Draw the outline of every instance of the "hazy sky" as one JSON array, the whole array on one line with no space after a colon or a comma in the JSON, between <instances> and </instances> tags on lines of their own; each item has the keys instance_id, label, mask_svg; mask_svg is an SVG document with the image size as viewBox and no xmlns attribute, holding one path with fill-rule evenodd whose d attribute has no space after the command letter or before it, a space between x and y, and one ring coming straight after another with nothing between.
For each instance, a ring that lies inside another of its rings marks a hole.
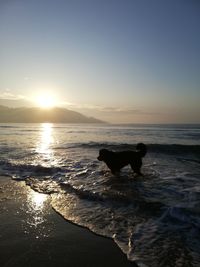
<instances>
[{"instance_id":1,"label":"hazy sky","mask_svg":"<svg viewBox=\"0 0 200 267\"><path fill-rule=\"evenodd\" d=\"M34 106L36 97L45 93L53 96L57 106L63 106L110 122L175 123L200 123L200 0L194 0L36 0L0 0L0 103L5 104Z\"/></svg>"}]
</instances>

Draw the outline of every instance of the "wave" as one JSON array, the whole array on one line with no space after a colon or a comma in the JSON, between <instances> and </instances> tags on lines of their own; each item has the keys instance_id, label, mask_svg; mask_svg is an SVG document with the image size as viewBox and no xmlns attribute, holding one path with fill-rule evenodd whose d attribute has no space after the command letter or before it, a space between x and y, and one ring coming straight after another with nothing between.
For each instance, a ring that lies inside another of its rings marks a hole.
<instances>
[{"instance_id":1,"label":"wave","mask_svg":"<svg viewBox=\"0 0 200 267\"><path fill-rule=\"evenodd\" d=\"M88 196L88 192L82 193L80 198L80 192L78 188L75 189L68 184L63 193L57 193L52 195L52 207L66 219L71 221L77 224L88 228L97 234L113 238L117 244L127 256L130 260L135 262L140 266L154 266L165 267L173 266L177 267L182 266L199 266L194 264L199 262L199 220L198 215L189 209L173 206L167 206L160 202L148 202L144 199L139 202L134 202L127 205L123 202L118 205L116 201L109 201L109 199L102 201L97 197ZM169 258L169 253L174 256ZM74 203L71 205L65 204L67 203ZM187 264L180 264L180 261L185 263Z\"/></svg>"},{"instance_id":2,"label":"wave","mask_svg":"<svg viewBox=\"0 0 200 267\"><path fill-rule=\"evenodd\" d=\"M120 177L114 177L108 172L103 169L94 156L94 150L104 148L115 150L124 150L135 149L136 144L125 144L90 142L82 144L70 144L69 147L73 147L72 152L76 151L75 156L62 163L61 167L52 166L34 165L29 163L4 160L0 160L0 167L15 180L24 180L33 190L51 195L53 208L66 219L85 227L98 234L113 238L118 245L131 261L135 261L140 265L165 267L173 266L177 267L184 266L195 266L195 262L199 263L199 223L199 166L191 168L190 163L200 163L197 157L184 155L191 153L199 156L200 146L169 144L147 144L148 149L151 154L149 166L144 165L144 175L141 179L131 175L129 170L125 170ZM177 154L181 153L181 157L161 157L156 154ZM176 164L170 167L168 158L173 158ZM155 166L151 163L155 157L158 162ZM85 157L83 150L85 150L89 158ZM61 145L58 149L67 149ZM64 151L57 151L58 156ZM91 155L87 153L90 148ZM181 265L180 261L187 263ZM182 163L177 158L186 162ZM160 175L155 172L160 170ZM176 165L176 171L173 170Z\"/></svg>"},{"instance_id":3,"label":"wave","mask_svg":"<svg viewBox=\"0 0 200 267\"><path fill-rule=\"evenodd\" d=\"M59 173L63 171L63 169L59 167L54 167L52 166L50 167L39 165L24 164L20 163L18 164L12 163L6 160L0 160L0 165L2 170L5 172L7 171L7 174L9 174L13 177L12 178L18 180L16 179L22 180L20 179L25 179L25 177L29 177L30 175L41 176L47 175L51 175L55 174L59 172ZM14 176L13 174L14 172Z\"/></svg>"},{"instance_id":4,"label":"wave","mask_svg":"<svg viewBox=\"0 0 200 267\"><path fill-rule=\"evenodd\" d=\"M200 155L200 145L191 145L171 144L146 144L147 146L148 152L157 153L171 154L178 153L186 153L184 152L191 153L196 153ZM94 142L90 142L88 143L71 144L70 143L69 148L81 147L83 148L100 149L104 148L112 150L132 150L136 149L136 147L137 143L133 144L121 143L123 144L115 143L106 143Z\"/></svg>"},{"instance_id":5,"label":"wave","mask_svg":"<svg viewBox=\"0 0 200 267\"><path fill-rule=\"evenodd\" d=\"M68 182L63 182L59 183L60 188L66 193L64 194L72 194L76 195L79 199L83 199L83 200L100 202L107 203L107 205L117 207L123 206L122 207L133 205L139 209L143 210L148 210L152 208L152 210L155 210L155 208L160 208L164 205L160 202L161 203L155 202L148 202L143 198L139 199L138 195L136 196L133 194L127 194L124 192L109 190L102 192L98 192L94 190L84 188L82 185L78 186L73 185Z\"/></svg>"},{"instance_id":6,"label":"wave","mask_svg":"<svg viewBox=\"0 0 200 267\"><path fill-rule=\"evenodd\" d=\"M40 132L42 130L38 129L21 129L20 132Z\"/></svg>"},{"instance_id":7,"label":"wave","mask_svg":"<svg viewBox=\"0 0 200 267\"><path fill-rule=\"evenodd\" d=\"M157 152L167 154L176 154L193 153L198 154L200 157L200 145L187 145L171 144L167 145L163 144L152 144L147 146L150 152Z\"/></svg>"},{"instance_id":8,"label":"wave","mask_svg":"<svg viewBox=\"0 0 200 267\"><path fill-rule=\"evenodd\" d=\"M6 128L4 129L8 128L9 129L20 128L20 126L12 125L0 125L0 128Z\"/></svg>"}]
</instances>

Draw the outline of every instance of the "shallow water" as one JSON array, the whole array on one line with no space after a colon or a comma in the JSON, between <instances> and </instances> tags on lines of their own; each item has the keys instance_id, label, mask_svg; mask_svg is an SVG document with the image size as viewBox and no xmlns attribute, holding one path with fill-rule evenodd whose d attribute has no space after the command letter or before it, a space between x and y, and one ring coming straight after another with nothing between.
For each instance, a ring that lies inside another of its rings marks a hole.
<instances>
[{"instance_id":1,"label":"shallow water","mask_svg":"<svg viewBox=\"0 0 200 267\"><path fill-rule=\"evenodd\" d=\"M200 200L200 187L199 183L200 173L200 126L196 125L82 125L57 124L0 124L0 173L9 175L15 180L23 180L36 191L51 195L53 208L68 220L88 228L95 233L113 238L118 245L130 260L137 262L139 266L200 266L200 210L199 206ZM145 177L135 177L129 167L124 168L119 176L113 176L103 162L97 161L98 149L105 148L118 151L128 149L134 149L137 142L144 142L148 147L148 152L143 161L142 171Z\"/></svg>"}]
</instances>

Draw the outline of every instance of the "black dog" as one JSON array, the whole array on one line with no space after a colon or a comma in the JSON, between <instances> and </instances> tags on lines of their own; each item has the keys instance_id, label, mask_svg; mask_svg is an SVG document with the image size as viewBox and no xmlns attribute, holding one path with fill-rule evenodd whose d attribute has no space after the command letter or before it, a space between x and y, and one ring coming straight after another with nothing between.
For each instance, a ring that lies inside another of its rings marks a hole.
<instances>
[{"instance_id":1,"label":"black dog","mask_svg":"<svg viewBox=\"0 0 200 267\"><path fill-rule=\"evenodd\" d=\"M99 156L96 158L100 161L104 161L113 174L115 174L119 172L121 168L125 167L126 165L130 164L133 171L137 174L142 175L140 171L142 164L142 159L146 154L147 150L146 145L142 143L138 143L136 147L136 151L132 151L128 150L129 151L115 152L105 149L101 149L99 152Z\"/></svg>"}]
</instances>

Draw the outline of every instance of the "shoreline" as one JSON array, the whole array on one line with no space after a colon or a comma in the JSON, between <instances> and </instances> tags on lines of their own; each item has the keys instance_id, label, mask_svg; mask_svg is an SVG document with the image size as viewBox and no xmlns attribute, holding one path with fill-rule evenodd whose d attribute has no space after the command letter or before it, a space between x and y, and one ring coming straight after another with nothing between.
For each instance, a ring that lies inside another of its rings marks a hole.
<instances>
[{"instance_id":1,"label":"shoreline","mask_svg":"<svg viewBox=\"0 0 200 267\"><path fill-rule=\"evenodd\" d=\"M126 256L117 246L112 239L100 236L90 231L86 228L76 225L66 220L53 209L50 204L50 196L38 193L29 188L23 181L15 181L8 177L0 175L0 206L1 210L0 241L0 266L5 267L28 267L42 266L55 267L65 265L69 267L77 267L82 266L86 267L101 266L108 267L113 266L118 267L136 267L135 263L128 261Z\"/></svg>"}]
</instances>

